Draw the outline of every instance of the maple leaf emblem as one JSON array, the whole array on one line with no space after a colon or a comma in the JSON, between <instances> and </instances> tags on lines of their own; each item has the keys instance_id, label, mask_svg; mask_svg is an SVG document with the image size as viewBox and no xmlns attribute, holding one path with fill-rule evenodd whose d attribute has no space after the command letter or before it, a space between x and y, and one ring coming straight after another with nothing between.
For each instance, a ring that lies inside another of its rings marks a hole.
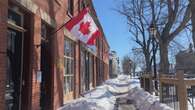
<instances>
[{"instance_id":1,"label":"maple leaf emblem","mask_svg":"<svg viewBox=\"0 0 195 110\"><path fill-rule=\"evenodd\" d=\"M90 30L89 31L90 24L91 23L87 21L87 22L84 23L83 21L80 25L79 31L84 35L85 35L89 34Z\"/></svg>"}]
</instances>

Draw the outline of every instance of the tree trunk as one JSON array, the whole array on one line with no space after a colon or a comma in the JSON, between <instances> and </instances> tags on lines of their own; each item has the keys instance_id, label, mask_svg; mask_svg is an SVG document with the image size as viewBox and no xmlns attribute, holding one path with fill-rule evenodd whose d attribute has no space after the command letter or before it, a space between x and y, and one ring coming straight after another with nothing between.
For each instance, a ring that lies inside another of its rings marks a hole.
<instances>
[{"instance_id":1,"label":"tree trunk","mask_svg":"<svg viewBox=\"0 0 195 110\"><path fill-rule=\"evenodd\" d=\"M168 43L160 43L159 47L160 45L160 71L159 72L164 74L168 74L169 72L169 67L168 52Z\"/></svg>"},{"instance_id":2,"label":"tree trunk","mask_svg":"<svg viewBox=\"0 0 195 110\"><path fill-rule=\"evenodd\" d=\"M149 72L147 73L151 72L151 68L150 59L150 54L145 54L146 67L146 72Z\"/></svg>"},{"instance_id":3,"label":"tree trunk","mask_svg":"<svg viewBox=\"0 0 195 110\"><path fill-rule=\"evenodd\" d=\"M190 4L191 2L191 10L192 14L191 18L192 24L192 36L194 47L195 49L195 0L191 0Z\"/></svg>"}]
</instances>

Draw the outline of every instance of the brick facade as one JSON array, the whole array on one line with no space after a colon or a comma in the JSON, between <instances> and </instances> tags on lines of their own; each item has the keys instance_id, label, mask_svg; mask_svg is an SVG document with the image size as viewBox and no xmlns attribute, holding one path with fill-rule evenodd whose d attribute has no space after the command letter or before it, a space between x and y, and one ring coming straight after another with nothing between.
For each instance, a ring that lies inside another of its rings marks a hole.
<instances>
[{"instance_id":1,"label":"brick facade","mask_svg":"<svg viewBox=\"0 0 195 110\"><path fill-rule=\"evenodd\" d=\"M6 0L1 0L0 3L0 108L4 110L5 108L5 91L6 71L7 64L6 55L6 49L7 41L7 37L4 36L7 36L7 15L8 1Z\"/></svg>"},{"instance_id":2,"label":"brick facade","mask_svg":"<svg viewBox=\"0 0 195 110\"><path fill-rule=\"evenodd\" d=\"M41 47L40 49L41 39L41 19L38 15L34 15L33 18L33 44L32 51L33 49L32 63L33 67L32 65L32 100L31 98L32 102L32 110L39 110L40 108L39 104L40 102L40 95L39 97L40 91L40 82L37 81L37 70L40 70L40 55Z\"/></svg>"},{"instance_id":3,"label":"brick facade","mask_svg":"<svg viewBox=\"0 0 195 110\"><path fill-rule=\"evenodd\" d=\"M8 28L7 24L8 10L8 6L14 10L20 11L24 16L24 27L23 52L22 62L23 64L21 84L22 89L21 90L21 104L21 110L41 110L41 89L40 72L42 68L41 57L43 51L45 51L42 46L46 41L47 49L48 53L46 54L49 64L47 65L49 68L46 78L46 83L44 89L46 89L45 93L47 98L47 105L44 109L51 110L56 110L63 105L64 101L64 71L65 73L64 64L64 41L65 37L69 38L74 42L75 46L75 54L74 58L75 60L74 67L75 71L74 76L74 98L79 98L81 93L81 73L80 69L81 65L80 61L81 59L80 55L81 43L65 29L60 27L71 19L71 15L67 14L68 0L0 0L0 62L0 108L4 110L6 106L5 102L5 98L7 67L7 32ZM109 49L109 46L104 35L97 39L100 43L96 44L97 48L97 54L92 53L86 49L93 61L93 87L96 87L100 79L104 80L108 79L108 58L104 56ZM82 9L80 4L81 0L74 0L73 4L73 8L74 12L72 16L77 16ZM49 29L48 37L45 41L42 37L42 27L43 23L46 24ZM97 18L93 5L91 0L86 0L86 6L89 6L92 11L93 17ZM96 23L103 33L101 26L98 20L95 20ZM43 77L43 72L41 77Z\"/></svg>"}]
</instances>

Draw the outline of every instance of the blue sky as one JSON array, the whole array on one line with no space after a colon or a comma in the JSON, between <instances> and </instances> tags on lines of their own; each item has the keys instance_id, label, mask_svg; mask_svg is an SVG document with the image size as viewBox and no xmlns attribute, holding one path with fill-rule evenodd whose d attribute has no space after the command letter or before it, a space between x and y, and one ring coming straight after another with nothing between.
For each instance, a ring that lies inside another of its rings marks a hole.
<instances>
[{"instance_id":1,"label":"blue sky","mask_svg":"<svg viewBox=\"0 0 195 110\"><path fill-rule=\"evenodd\" d=\"M133 45L135 45L133 41L131 41L130 34L128 31L128 25L127 25L125 17L121 16L120 14L113 10L113 9L117 7L117 3L121 0L93 0L94 6L101 24L104 30L104 32L105 34L111 49L109 50L115 50L120 58L121 60L123 56L127 54L130 54L131 49Z\"/></svg>"},{"instance_id":2,"label":"blue sky","mask_svg":"<svg viewBox=\"0 0 195 110\"><path fill-rule=\"evenodd\" d=\"M105 34L111 49L109 50L115 50L120 58L120 60L121 60L123 56L131 53L131 49L135 47L138 47L136 43L133 41L132 40L131 35L128 31L128 27L126 18L115 11L112 9L117 8L118 5L119 7L119 2L122 0L93 0L93 3L98 16L100 22L104 30L104 32ZM184 33L175 38L175 40L185 47L186 48L187 48L189 44L187 43L188 41L186 40L188 40L186 36L188 34ZM157 57L159 63L159 57ZM190 36L190 41L192 41Z\"/></svg>"}]
</instances>

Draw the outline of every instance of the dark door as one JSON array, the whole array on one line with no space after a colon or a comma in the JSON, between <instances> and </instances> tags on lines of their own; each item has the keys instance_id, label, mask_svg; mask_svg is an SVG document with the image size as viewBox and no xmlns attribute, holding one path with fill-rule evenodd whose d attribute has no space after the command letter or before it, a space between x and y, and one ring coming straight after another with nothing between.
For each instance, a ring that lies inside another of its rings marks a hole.
<instances>
[{"instance_id":1,"label":"dark door","mask_svg":"<svg viewBox=\"0 0 195 110\"><path fill-rule=\"evenodd\" d=\"M8 56L7 63L7 72L6 79L7 77L6 84L6 92L5 96L6 102L6 110L19 110L21 106L21 93L22 85L21 87L22 75L22 42L23 44L22 32L17 31L12 29L8 29L7 36L8 41L7 44L7 58Z\"/></svg>"},{"instance_id":2,"label":"dark door","mask_svg":"<svg viewBox=\"0 0 195 110\"><path fill-rule=\"evenodd\" d=\"M41 81L41 99L40 97L41 110L50 110L51 108L51 89L52 87L51 82L52 78L51 80L50 62L50 58L49 43L42 42L41 45L41 70L42 74Z\"/></svg>"}]
</instances>

